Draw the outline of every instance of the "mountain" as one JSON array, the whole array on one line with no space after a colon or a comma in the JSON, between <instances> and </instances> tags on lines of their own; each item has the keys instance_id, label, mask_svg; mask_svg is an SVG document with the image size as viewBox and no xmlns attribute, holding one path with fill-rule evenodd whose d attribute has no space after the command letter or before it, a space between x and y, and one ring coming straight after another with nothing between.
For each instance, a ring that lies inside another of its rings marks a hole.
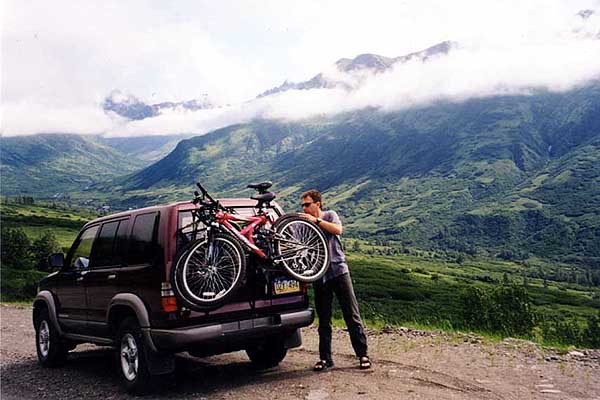
<instances>
[{"instance_id":1,"label":"mountain","mask_svg":"<svg viewBox=\"0 0 600 400\"><path fill-rule=\"evenodd\" d=\"M444 102L397 112L385 113L369 109L328 118L292 123L261 121L227 127L203 136L181 141L168 157L115 183L115 198L129 206L169 200L169 193L181 200L182 193L174 189L191 190L194 181L199 180L210 190L221 195L247 196L251 193L244 189L248 182L272 179L283 203L290 209L297 209L297 196L304 190L315 187L327 193L325 205L333 207L344 216L348 235L362 237L378 237L420 247L450 249L469 252L506 252L523 257L528 253L543 257L600 258L600 83L563 93L539 92L530 96L504 96L470 100L459 103ZM133 201L128 193L137 193ZM159 199L153 192L164 193Z\"/></svg>"},{"instance_id":2,"label":"mountain","mask_svg":"<svg viewBox=\"0 0 600 400\"><path fill-rule=\"evenodd\" d=\"M150 136L113 137L98 137L98 141L128 155L129 156L145 162L154 162L164 157L174 149L178 142L194 135L154 135Z\"/></svg>"},{"instance_id":3,"label":"mountain","mask_svg":"<svg viewBox=\"0 0 600 400\"><path fill-rule=\"evenodd\" d=\"M374 54L363 54L359 55L353 59L342 58L335 63L335 68L339 73L348 74L359 71L374 73L379 73L384 72L392 68L396 63L404 63L413 60L418 60L425 63L432 56L447 54L459 45L455 42L449 41L445 41L423 50L405 55L393 58L386 57ZM318 88L330 88L341 87L347 89L351 89L346 82L331 78L326 77L324 73L319 73L309 80L297 83L285 81L282 85L268 90L260 94L258 98L290 90L306 90Z\"/></svg>"},{"instance_id":4,"label":"mountain","mask_svg":"<svg viewBox=\"0 0 600 400\"><path fill-rule=\"evenodd\" d=\"M131 120L140 120L156 116L165 111L182 110L194 111L213 108L214 106L208 99L208 95L204 95L202 99L196 99L180 102L163 102L155 104L147 104L132 95L127 95L118 90L113 90L105 99L103 103L103 110L113 112L121 116Z\"/></svg>"},{"instance_id":5,"label":"mountain","mask_svg":"<svg viewBox=\"0 0 600 400\"><path fill-rule=\"evenodd\" d=\"M0 142L1 151L0 155L1 191L3 195L26 194L37 196L50 195L70 191L80 191L93 183L106 180L132 172L143 167L146 163L108 146L96 137L92 136L65 134L39 134L34 136L1 137Z\"/></svg>"}]
</instances>

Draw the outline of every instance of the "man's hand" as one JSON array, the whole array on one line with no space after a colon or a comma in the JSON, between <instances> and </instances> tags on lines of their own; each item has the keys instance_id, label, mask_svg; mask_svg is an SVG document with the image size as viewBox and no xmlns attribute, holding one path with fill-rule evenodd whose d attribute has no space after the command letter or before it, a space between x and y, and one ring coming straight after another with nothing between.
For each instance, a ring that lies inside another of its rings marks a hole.
<instances>
[{"instance_id":1,"label":"man's hand","mask_svg":"<svg viewBox=\"0 0 600 400\"><path fill-rule=\"evenodd\" d=\"M311 222L316 223L317 219L317 218L309 214L305 213L299 213L299 215L300 217L305 219Z\"/></svg>"},{"instance_id":2,"label":"man's hand","mask_svg":"<svg viewBox=\"0 0 600 400\"><path fill-rule=\"evenodd\" d=\"M337 235L341 235L343 230L341 225L330 222L324 221L322 218L318 225L320 228L332 234ZM307 220L316 224L317 223L317 219L318 218L306 213L299 213L299 216Z\"/></svg>"}]
</instances>

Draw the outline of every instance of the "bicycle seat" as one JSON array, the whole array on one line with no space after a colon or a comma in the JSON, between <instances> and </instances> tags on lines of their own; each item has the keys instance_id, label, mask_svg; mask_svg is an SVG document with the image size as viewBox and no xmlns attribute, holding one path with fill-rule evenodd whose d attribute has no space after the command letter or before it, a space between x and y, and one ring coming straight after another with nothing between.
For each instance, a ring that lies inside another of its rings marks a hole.
<instances>
[{"instance_id":1,"label":"bicycle seat","mask_svg":"<svg viewBox=\"0 0 600 400\"><path fill-rule=\"evenodd\" d=\"M260 182L262 183L251 184L247 185L247 188L250 188L255 189L259 191L259 194L265 194L267 189L268 189L272 186L272 182L270 181Z\"/></svg>"},{"instance_id":2,"label":"bicycle seat","mask_svg":"<svg viewBox=\"0 0 600 400\"><path fill-rule=\"evenodd\" d=\"M261 193L251 196L251 199L256 200L260 203L267 203L271 201L276 198L276 194L272 192L267 192L265 193Z\"/></svg>"}]
</instances>

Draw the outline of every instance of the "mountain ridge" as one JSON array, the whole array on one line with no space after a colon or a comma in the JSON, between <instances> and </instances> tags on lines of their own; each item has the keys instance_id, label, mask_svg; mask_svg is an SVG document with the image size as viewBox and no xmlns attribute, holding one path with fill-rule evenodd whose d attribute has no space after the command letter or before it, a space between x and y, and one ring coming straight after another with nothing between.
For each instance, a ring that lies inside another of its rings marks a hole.
<instances>
[{"instance_id":1,"label":"mountain ridge","mask_svg":"<svg viewBox=\"0 0 600 400\"><path fill-rule=\"evenodd\" d=\"M346 58L339 59L334 65L338 72L345 73L350 73L358 71L368 71L376 74L384 72L390 69L397 63L404 63L415 59L425 63L430 57L447 54L453 49L458 47L458 43L453 41L445 41L427 48L401 56L392 58L370 53L361 54L352 59ZM324 88L331 88L340 87L346 89L353 89L344 82L327 78L324 73L319 73L309 80L297 83L286 81L281 85L267 90L256 96L259 98L291 90L306 90Z\"/></svg>"},{"instance_id":2,"label":"mountain ridge","mask_svg":"<svg viewBox=\"0 0 600 400\"><path fill-rule=\"evenodd\" d=\"M153 104L148 104L140 100L132 94L127 95L118 90L113 90L103 101L102 107L105 112L113 112L122 117L132 120L141 120L158 116L163 112L169 110L173 111L178 109L190 111L195 111L214 108L215 106L208 98L206 94L200 99L195 99L177 102L164 102Z\"/></svg>"}]
</instances>

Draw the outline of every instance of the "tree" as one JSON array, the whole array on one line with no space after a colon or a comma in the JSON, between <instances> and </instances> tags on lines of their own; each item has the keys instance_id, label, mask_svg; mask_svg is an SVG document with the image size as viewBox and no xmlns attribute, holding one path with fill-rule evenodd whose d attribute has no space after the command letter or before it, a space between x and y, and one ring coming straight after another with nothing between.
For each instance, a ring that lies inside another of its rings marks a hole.
<instances>
[{"instance_id":1,"label":"tree","mask_svg":"<svg viewBox=\"0 0 600 400\"><path fill-rule=\"evenodd\" d=\"M30 267L30 249L31 243L24 231L20 228L10 228L2 227L1 232L1 261L3 265L15 268L25 269Z\"/></svg>"},{"instance_id":2,"label":"tree","mask_svg":"<svg viewBox=\"0 0 600 400\"><path fill-rule=\"evenodd\" d=\"M48 231L43 232L41 236L36 239L31 247L34 262L38 262L42 259L46 258L51 254L60 251L61 249L60 245L53 232L48 230Z\"/></svg>"},{"instance_id":3,"label":"tree","mask_svg":"<svg viewBox=\"0 0 600 400\"><path fill-rule=\"evenodd\" d=\"M361 251L361 247L359 242L360 241L356 240L353 242L352 251L356 252L360 252Z\"/></svg>"}]
</instances>

